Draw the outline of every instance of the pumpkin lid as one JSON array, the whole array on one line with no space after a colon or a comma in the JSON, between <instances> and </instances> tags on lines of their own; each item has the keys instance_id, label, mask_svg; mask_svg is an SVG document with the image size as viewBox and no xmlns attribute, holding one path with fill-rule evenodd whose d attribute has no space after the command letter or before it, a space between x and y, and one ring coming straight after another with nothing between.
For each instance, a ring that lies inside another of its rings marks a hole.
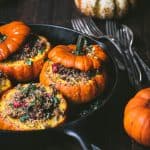
<instances>
[{"instance_id":1,"label":"pumpkin lid","mask_svg":"<svg viewBox=\"0 0 150 150\"><path fill-rule=\"evenodd\" d=\"M78 69L82 71L88 71L92 69L98 69L102 64L102 62L105 62L107 58L107 57L102 48L98 45L93 45L87 46L87 43L79 37L78 41L76 45L59 45L55 47L49 52L48 57L50 60L56 63L59 63L68 68L73 68Z\"/></svg>"},{"instance_id":2,"label":"pumpkin lid","mask_svg":"<svg viewBox=\"0 0 150 150\"><path fill-rule=\"evenodd\" d=\"M4 60L5 59L10 55L18 50L19 48L23 43L26 38L29 34L30 32L30 28L22 22L20 21L13 21L13 22L0 26L0 61Z\"/></svg>"}]
</instances>

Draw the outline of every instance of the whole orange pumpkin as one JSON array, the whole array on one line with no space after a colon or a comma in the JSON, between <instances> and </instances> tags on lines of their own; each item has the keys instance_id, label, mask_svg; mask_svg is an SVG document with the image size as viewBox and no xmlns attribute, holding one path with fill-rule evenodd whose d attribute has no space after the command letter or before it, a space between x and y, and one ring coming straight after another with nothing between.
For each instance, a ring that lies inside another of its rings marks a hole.
<instances>
[{"instance_id":1,"label":"whole orange pumpkin","mask_svg":"<svg viewBox=\"0 0 150 150\"><path fill-rule=\"evenodd\" d=\"M19 49L19 48L23 43L25 39L29 34L30 32L30 28L22 22L18 21L14 21L10 23L2 26L0 26L0 61L4 60L5 59L10 55Z\"/></svg>"},{"instance_id":2,"label":"whole orange pumpkin","mask_svg":"<svg viewBox=\"0 0 150 150\"><path fill-rule=\"evenodd\" d=\"M125 130L129 136L133 138L137 142L146 146L150 146L150 88L146 88L139 91L128 103L125 108L124 117L124 126Z\"/></svg>"},{"instance_id":3,"label":"whole orange pumpkin","mask_svg":"<svg viewBox=\"0 0 150 150\"><path fill-rule=\"evenodd\" d=\"M62 94L70 100L76 103L85 103L90 101L94 99L95 97L100 95L103 91L106 83L106 79L105 72L103 68L103 64L107 59L107 57L102 48L98 45L83 46L83 45L80 47L81 42L79 42L80 44L66 46L67 45L59 45L55 47L49 52L48 56L50 60L49 60L45 63L41 73L40 76L40 82L46 85L50 85L53 84L58 90L62 92Z\"/></svg>"}]
</instances>

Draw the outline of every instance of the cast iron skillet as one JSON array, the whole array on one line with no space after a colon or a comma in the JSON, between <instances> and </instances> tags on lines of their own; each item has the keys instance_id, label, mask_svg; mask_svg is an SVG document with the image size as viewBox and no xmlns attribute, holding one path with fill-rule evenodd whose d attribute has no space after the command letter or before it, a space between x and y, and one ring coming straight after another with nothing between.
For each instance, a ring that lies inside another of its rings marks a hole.
<instances>
[{"instance_id":1,"label":"cast iron skillet","mask_svg":"<svg viewBox=\"0 0 150 150\"><path fill-rule=\"evenodd\" d=\"M110 44L111 43L107 44L106 43L101 41L97 41L89 37L84 35L88 41L88 43L99 44L106 52L109 57L109 61L107 66L108 76L108 81L106 89L103 95L97 98L91 102L87 104L81 105L75 106L77 105L73 105L69 106L71 107L69 114L68 112L68 120L62 125L56 128L52 129L48 129L37 131L27 131L23 132L13 131L4 131L0 130L0 139L1 139L5 137L12 139L11 138L24 139L31 139L31 137L40 137L42 140L42 135L46 135L53 134L58 131L61 131L65 133L70 136L74 137L80 143L83 150L90 150L94 149L89 142L87 142L86 138L82 136L81 132L79 132L76 128L76 124L80 124L82 120L82 122L95 112L100 109L103 108L106 103L111 100L111 98L116 90L117 88L119 76L118 69L116 64L111 54ZM62 27L52 25L34 24L36 25L31 25L32 31L37 34L42 35L48 38L52 45L63 44L69 44L76 43L78 35L82 34L81 33Z\"/></svg>"}]
</instances>

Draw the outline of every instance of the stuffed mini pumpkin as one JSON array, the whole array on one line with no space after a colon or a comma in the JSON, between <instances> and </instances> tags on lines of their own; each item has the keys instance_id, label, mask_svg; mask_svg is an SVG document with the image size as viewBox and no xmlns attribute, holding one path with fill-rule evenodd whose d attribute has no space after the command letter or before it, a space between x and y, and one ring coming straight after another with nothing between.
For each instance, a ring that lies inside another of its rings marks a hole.
<instances>
[{"instance_id":1,"label":"stuffed mini pumpkin","mask_svg":"<svg viewBox=\"0 0 150 150\"><path fill-rule=\"evenodd\" d=\"M125 15L130 7L135 5L136 1L137 0L75 0L75 3L77 7L83 13L88 16L92 16L103 19L114 18L119 18Z\"/></svg>"},{"instance_id":2,"label":"stuffed mini pumpkin","mask_svg":"<svg viewBox=\"0 0 150 150\"><path fill-rule=\"evenodd\" d=\"M107 60L107 56L106 55L100 46L96 45L84 46L81 43L82 40L79 38L77 45L68 45L70 46L63 45L59 45L55 47L50 51L48 55L49 59L44 65L40 75L40 82L46 85L50 85L53 84L64 96L70 100L75 103L84 103L88 102L92 100L97 96L98 96L103 92L106 82L105 76L105 72L103 69L103 63Z\"/></svg>"},{"instance_id":3,"label":"stuffed mini pumpkin","mask_svg":"<svg viewBox=\"0 0 150 150\"><path fill-rule=\"evenodd\" d=\"M0 129L7 130L21 131L30 130L37 130L56 127L65 121L66 116L65 114L67 109L67 105L66 101L63 97L57 90L52 87L43 85L38 83L29 83L31 84L26 84L20 85L20 84L17 86L8 91L9 92L4 93L0 100Z\"/></svg>"},{"instance_id":4,"label":"stuffed mini pumpkin","mask_svg":"<svg viewBox=\"0 0 150 150\"><path fill-rule=\"evenodd\" d=\"M150 88L146 88L139 91L128 103L125 108L124 117L124 127L129 136L133 138L137 142L146 146L150 146Z\"/></svg>"},{"instance_id":5,"label":"stuffed mini pumpkin","mask_svg":"<svg viewBox=\"0 0 150 150\"><path fill-rule=\"evenodd\" d=\"M27 39L24 45L15 53L10 56L5 60L1 62L0 63L0 70L1 70L9 76L10 78L19 82L25 82L33 80L37 78L43 66L45 59L47 56L48 52L50 49L50 44L45 37L31 34Z\"/></svg>"},{"instance_id":6,"label":"stuffed mini pumpkin","mask_svg":"<svg viewBox=\"0 0 150 150\"><path fill-rule=\"evenodd\" d=\"M30 32L30 28L22 22L18 21L13 21L13 22L6 24L2 26L0 26L0 61L4 60L5 59L13 53L17 51L23 43L26 38L29 34Z\"/></svg>"}]
</instances>

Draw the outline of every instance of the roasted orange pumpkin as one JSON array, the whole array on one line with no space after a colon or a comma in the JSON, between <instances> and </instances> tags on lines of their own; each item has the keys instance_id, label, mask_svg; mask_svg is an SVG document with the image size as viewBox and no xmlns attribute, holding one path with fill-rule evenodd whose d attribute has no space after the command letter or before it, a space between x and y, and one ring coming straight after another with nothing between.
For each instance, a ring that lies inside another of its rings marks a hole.
<instances>
[{"instance_id":1,"label":"roasted orange pumpkin","mask_svg":"<svg viewBox=\"0 0 150 150\"><path fill-rule=\"evenodd\" d=\"M67 69L68 71L63 67L58 65L58 69L60 67L60 71L56 69L58 64L54 63L51 61L47 61L44 65L40 75L40 82L45 85L54 85L67 99L72 101L76 103L85 103L90 101L94 99L95 97L100 95L103 91L106 83L105 74L102 72L98 74L93 76L94 75L88 75L88 73L90 74L90 72L87 73L83 72L81 72L78 70L71 69ZM73 78L71 73L68 73L72 71L74 72ZM66 71L61 71L61 70L65 70Z\"/></svg>"},{"instance_id":2,"label":"roasted orange pumpkin","mask_svg":"<svg viewBox=\"0 0 150 150\"><path fill-rule=\"evenodd\" d=\"M0 26L0 61L1 61L5 59L10 55L19 49L20 47L23 43L26 38L29 34L30 32L30 28L22 22L18 21L14 21L10 23L2 26Z\"/></svg>"},{"instance_id":3,"label":"roasted orange pumpkin","mask_svg":"<svg viewBox=\"0 0 150 150\"><path fill-rule=\"evenodd\" d=\"M150 88L146 88L139 91L128 103L125 108L124 117L124 126L125 130L129 136L133 138L137 142L146 146L150 146Z\"/></svg>"},{"instance_id":4,"label":"roasted orange pumpkin","mask_svg":"<svg viewBox=\"0 0 150 150\"><path fill-rule=\"evenodd\" d=\"M49 60L45 63L40 75L40 82L46 85L50 85L52 84L60 91L61 91L64 96L70 100L76 103L84 103L88 102L92 100L103 92L106 83L105 82L105 72L103 68L103 63L106 61L107 57L106 55L100 46L96 45L87 46L83 45L81 46L77 44L77 46L75 45L68 45L70 46L60 45L55 47L49 52L48 56L50 60Z\"/></svg>"},{"instance_id":5,"label":"roasted orange pumpkin","mask_svg":"<svg viewBox=\"0 0 150 150\"><path fill-rule=\"evenodd\" d=\"M39 36L35 37L37 38L31 36L28 40L26 44L18 51L12 55L4 61L0 62L0 70L1 70L5 73L11 78L17 80L15 81L21 82L30 81L38 77L43 66L45 58L47 57L48 52L50 49L50 44L45 37Z\"/></svg>"},{"instance_id":6,"label":"roasted orange pumpkin","mask_svg":"<svg viewBox=\"0 0 150 150\"><path fill-rule=\"evenodd\" d=\"M65 121L66 116L65 114L67 109L67 105L66 101L61 94L52 87L43 85L38 83L31 83L33 84L29 84L19 85L17 86L5 93L4 94L0 100L0 129L7 130L16 130L20 131L29 130L36 130L55 127L59 125Z\"/></svg>"},{"instance_id":7,"label":"roasted orange pumpkin","mask_svg":"<svg viewBox=\"0 0 150 150\"><path fill-rule=\"evenodd\" d=\"M7 75L6 75L2 72L0 70L0 95L12 87L11 81L8 79Z\"/></svg>"}]
</instances>

